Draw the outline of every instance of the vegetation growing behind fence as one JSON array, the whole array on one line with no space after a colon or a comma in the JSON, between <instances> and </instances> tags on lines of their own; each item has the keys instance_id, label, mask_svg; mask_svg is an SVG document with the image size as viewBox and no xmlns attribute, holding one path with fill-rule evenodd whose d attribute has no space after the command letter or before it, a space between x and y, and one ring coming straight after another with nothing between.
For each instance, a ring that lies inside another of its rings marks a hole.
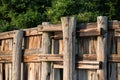
<instances>
[{"instance_id":1,"label":"vegetation growing behind fence","mask_svg":"<svg viewBox=\"0 0 120 80\"><path fill-rule=\"evenodd\" d=\"M14 80L82 80L119 80L119 64L120 60L119 49L119 41L120 33L119 35L120 22L115 20L116 21L108 21L107 17L103 16L99 16L96 23L82 23L76 24L76 20L75 17L62 17L61 20L61 24L51 24L48 22L43 22L42 25L38 25L37 27L28 29L9 31L11 32L5 32L0 34L0 80L7 80L5 79Z\"/></svg>"}]
</instances>

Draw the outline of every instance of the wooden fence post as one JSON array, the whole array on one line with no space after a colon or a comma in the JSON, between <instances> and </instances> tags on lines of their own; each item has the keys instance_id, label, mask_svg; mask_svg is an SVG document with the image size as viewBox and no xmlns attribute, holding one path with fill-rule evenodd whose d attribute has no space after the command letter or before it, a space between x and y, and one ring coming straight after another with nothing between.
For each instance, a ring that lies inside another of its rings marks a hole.
<instances>
[{"instance_id":1,"label":"wooden fence post","mask_svg":"<svg viewBox=\"0 0 120 80\"><path fill-rule=\"evenodd\" d=\"M14 38L13 45L13 49L12 62L12 80L21 80L21 61L22 49L22 45L23 31L21 30L17 30L19 31L16 31Z\"/></svg>"},{"instance_id":2,"label":"wooden fence post","mask_svg":"<svg viewBox=\"0 0 120 80\"><path fill-rule=\"evenodd\" d=\"M63 35L63 40L64 44L63 42L64 49L63 53L64 57L64 61L63 66L64 64L63 73L63 80L75 80L75 75L76 77L75 72L75 46L76 32L76 22L75 17L62 17L61 19L62 23Z\"/></svg>"},{"instance_id":3,"label":"wooden fence post","mask_svg":"<svg viewBox=\"0 0 120 80\"><path fill-rule=\"evenodd\" d=\"M47 54L50 53L50 49L52 48L50 48L51 42L50 37L48 32L43 32L42 39L42 50L43 54ZM41 80L50 80L50 63L48 62L42 62L42 70L41 68L42 71L41 76ZM44 28L46 26L44 25L49 25L49 22L43 22L42 24Z\"/></svg>"},{"instance_id":4,"label":"wooden fence post","mask_svg":"<svg viewBox=\"0 0 120 80\"><path fill-rule=\"evenodd\" d=\"M97 61L101 61L102 62L101 69L97 70L97 76L99 80L107 80L107 26L108 28L107 23L107 17L103 16L98 16L97 19L97 28L102 31L101 34L101 36L98 36L97 39Z\"/></svg>"}]
</instances>

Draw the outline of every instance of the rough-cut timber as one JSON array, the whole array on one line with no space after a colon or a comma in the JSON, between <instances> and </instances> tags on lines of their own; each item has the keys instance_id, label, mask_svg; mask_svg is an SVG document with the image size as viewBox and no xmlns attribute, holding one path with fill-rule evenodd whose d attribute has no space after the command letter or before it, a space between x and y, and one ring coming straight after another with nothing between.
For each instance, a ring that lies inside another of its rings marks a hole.
<instances>
[{"instance_id":1,"label":"rough-cut timber","mask_svg":"<svg viewBox=\"0 0 120 80\"><path fill-rule=\"evenodd\" d=\"M120 29L115 29L115 37L120 37Z\"/></svg>"},{"instance_id":2,"label":"rough-cut timber","mask_svg":"<svg viewBox=\"0 0 120 80\"><path fill-rule=\"evenodd\" d=\"M49 53L47 54L50 54L50 51L51 47L50 49L51 42L49 33L45 32L43 32L42 39L42 48L43 52L42 50L43 54ZM46 62L42 62L42 67L41 80L49 80L50 78L50 63ZM42 25L46 27L46 25L49 25L49 22L43 22Z\"/></svg>"},{"instance_id":3,"label":"rough-cut timber","mask_svg":"<svg viewBox=\"0 0 120 80\"><path fill-rule=\"evenodd\" d=\"M100 69L101 63L102 62L92 61L78 61L77 64L76 68L77 67L79 69L93 69L91 70L96 69Z\"/></svg>"},{"instance_id":4,"label":"rough-cut timber","mask_svg":"<svg viewBox=\"0 0 120 80\"><path fill-rule=\"evenodd\" d=\"M92 61L96 61L97 59L97 55L95 54L84 54L80 56L78 55L76 55L76 60L81 60Z\"/></svg>"},{"instance_id":5,"label":"rough-cut timber","mask_svg":"<svg viewBox=\"0 0 120 80\"><path fill-rule=\"evenodd\" d=\"M14 38L13 45L13 49L12 62L12 80L20 80L20 79L21 75L20 77L21 71L21 60L22 56L21 58L22 52L22 45L23 31L21 30L17 30L19 31L16 31Z\"/></svg>"},{"instance_id":6,"label":"rough-cut timber","mask_svg":"<svg viewBox=\"0 0 120 80\"><path fill-rule=\"evenodd\" d=\"M114 20L113 21L109 21L108 23L109 29L120 29L120 21Z\"/></svg>"},{"instance_id":7,"label":"rough-cut timber","mask_svg":"<svg viewBox=\"0 0 120 80\"><path fill-rule=\"evenodd\" d=\"M75 45L76 31L76 22L75 17L62 17L61 19L62 23L63 35L63 39L64 45L63 43L64 47L64 53L63 51L64 55L63 53L64 57L64 63L63 66L64 64L63 75L63 80L75 80L75 75L76 77L75 72L75 64L74 66L75 62Z\"/></svg>"},{"instance_id":8,"label":"rough-cut timber","mask_svg":"<svg viewBox=\"0 0 120 80\"><path fill-rule=\"evenodd\" d=\"M90 70L102 69L101 68L102 63L101 62L93 61L77 61L76 64L76 69ZM64 67L62 62L58 62L54 64L54 68L64 68Z\"/></svg>"},{"instance_id":9,"label":"rough-cut timber","mask_svg":"<svg viewBox=\"0 0 120 80\"><path fill-rule=\"evenodd\" d=\"M102 30L98 30L97 28L89 28L87 29L81 29L76 31L76 33L77 35L75 36L80 37L89 37L100 36L102 34ZM56 39L63 39L63 33L61 32L62 33L53 34L55 35L51 36L51 38Z\"/></svg>"},{"instance_id":10,"label":"rough-cut timber","mask_svg":"<svg viewBox=\"0 0 120 80\"><path fill-rule=\"evenodd\" d=\"M25 35L25 36L29 36L40 35L43 33L39 31L38 28L31 28L29 29L24 29Z\"/></svg>"},{"instance_id":11,"label":"rough-cut timber","mask_svg":"<svg viewBox=\"0 0 120 80\"><path fill-rule=\"evenodd\" d=\"M120 38L118 36L117 41L117 55L120 55ZM117 79L120 80L120 61L117 65Z\"/></svg>"},{"instance_id":12,"label":"rough-cut timber","mask_svg":"<svg viewBox=\"0 0 120 80\"><path fill-rule=\"evenodd\" d=\"M109 58L109 62L116 63L120 63L120 54L112 54L114 55L110 55Z\"/></svg>"},{"instance_id":13,"label":"rough-cut timber","mask_svg":"<svg viewBox=\"0 0 120 80\"><path fill-rule=\"evenodd\" d=\"M90 28L88 29L82 29L78 31L77 32L77 36L82 37L94 36L98 36L101 35L101 31L96 28Z\"/></svg>"},{"instance_id":14,"label":"rough-cut timber","mask_svg":"<svg viewBox=\"0 0 120 80\"><path fill-rule=\"evenodd\" d=\"M58 31L62 31L62 29L61 24L54 25L50 24L48 25L38 25L38 30L42 32L49 32Z\"/></svg>"},{"instance_id":15,"label":"rough-cut timber","mask_svg":"<svg viewBox=\"0 0 120 80\"><path fill-rule=\"evenodd\" d=\"M102 63L102 67L101 65L102 69L98 70L97 71L98 79L101 80L107 80L107 68L106 70L107 64L107 28L108 28L107 23L107 17L103 16L99 16L98 18L97 16L97 27L99 30L102 29L106 32L106 33L105 33L102 35L97 37L97 61L101 61Z\"/></svg>"},{"instance_id":16,"label":"rough-cut timber","mask_svg":"<svg viewBox=\"0 0 120 80\"><path fill-rule=\"evenodd\" d=\"M63 55L61 54L24 54L22 62L38 62L45 61L47 62L54 61L52 62L56 61L54 62L59 61L63 61ZM12 61L12 55L6 55L2 54L1 56L0 54L0 63L11 63Z\"/></svg>"}]
</instances>

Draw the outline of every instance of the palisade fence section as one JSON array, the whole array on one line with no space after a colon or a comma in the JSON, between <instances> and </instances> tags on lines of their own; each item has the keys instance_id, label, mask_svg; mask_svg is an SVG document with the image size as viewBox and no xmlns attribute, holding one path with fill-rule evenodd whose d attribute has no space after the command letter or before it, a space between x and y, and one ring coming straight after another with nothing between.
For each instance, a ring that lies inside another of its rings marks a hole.
<instances>
[{"instance_id":1,"label":"palisade fence section","mask_svg":"<svg viewBox=\"0 0 120 80\"><path fill-rule=\"evenodd\" d=\"M43 22L42 25L38 25L37 27L28 29L9 31L11 32L6 32L0 33L0 80L120 80L120 22L116 20L110 21L104 16L98 16L97 18L97 22L95 23L76 23L76 21L75 17L62 17L61 20L61 24L51 24L48 22Z\"/></svg>"}]
</instances>

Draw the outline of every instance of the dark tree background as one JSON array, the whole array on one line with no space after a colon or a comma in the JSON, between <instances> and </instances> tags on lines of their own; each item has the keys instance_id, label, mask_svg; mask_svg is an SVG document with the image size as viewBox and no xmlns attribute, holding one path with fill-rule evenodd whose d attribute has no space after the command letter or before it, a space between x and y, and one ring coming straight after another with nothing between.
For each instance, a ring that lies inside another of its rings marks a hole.
<instances>
[{"instance_id":1,"label":"dark tree background","mask_svg":"<svg viewBox=\"0 0 120 80\"><path fill-rule=\"evenodd\" d=\"M0 32L12 30L17 29L33 27L37 26L39 24L44 21L49 21L53 23L59 23L60 21L60 17L65 16L76 16L77 20L77 21L82 22L92 22L96 21L96 17L100 15L108 16L109 20L116 19L116 20L120 20L120 10L119 3L120 5L120 0L0 0Z\"/></svg>"}]
</instances>

